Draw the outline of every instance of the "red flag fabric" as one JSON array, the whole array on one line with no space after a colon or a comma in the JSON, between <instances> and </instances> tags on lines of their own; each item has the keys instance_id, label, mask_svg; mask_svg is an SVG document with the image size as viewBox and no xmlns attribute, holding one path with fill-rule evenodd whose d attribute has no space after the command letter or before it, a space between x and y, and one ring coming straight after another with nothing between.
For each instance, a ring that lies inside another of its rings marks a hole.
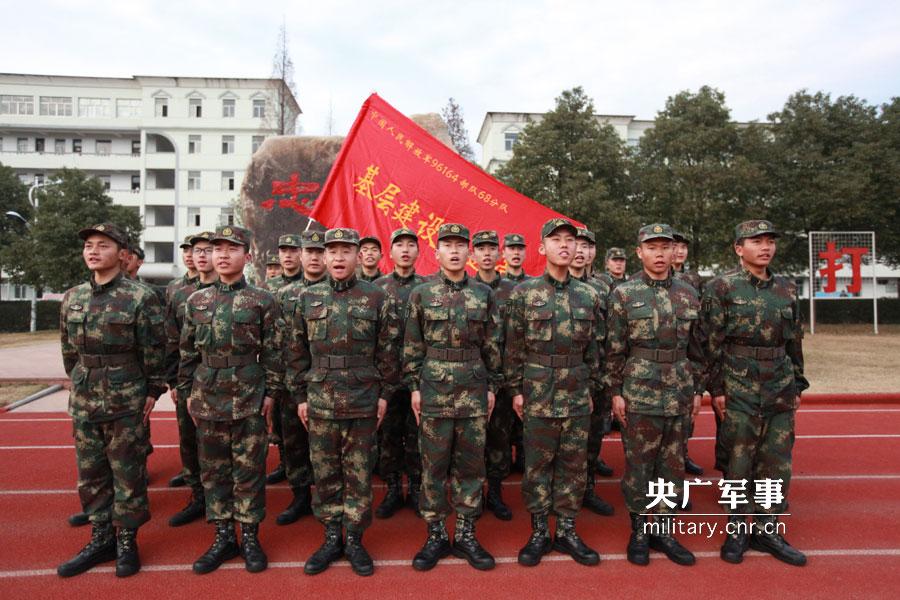
<instances>
[{"instance_id":1,"label":"red flag fabric","mask_svg":"<svg viewBox=\"0 0 900 600\"><path fill-rule=\"evenodd\" d=\"M377 95L373 93L364 103L338 155L312 211L311 217L327 227L351 227L358 230L361 236L372 235L382 240L384 255L381 267L386 273L393 267L389 257L390 233L401 226L409 228L418 233L420 254L416 267L418 273L429 274L439 269L434 253L437 231L442 223L458 222L468 227L471 234L483 229L497 230L501 241L506 233L524 234L527 245L525 271L533 276L543 272L545 262L537 250L540 239L540 226L549 219L563 216L506 186L460 156ZM469 260L469 267L474 272L474 260ZM505 271L505 263L498 268Z\"/></svg>"}]
</instances>

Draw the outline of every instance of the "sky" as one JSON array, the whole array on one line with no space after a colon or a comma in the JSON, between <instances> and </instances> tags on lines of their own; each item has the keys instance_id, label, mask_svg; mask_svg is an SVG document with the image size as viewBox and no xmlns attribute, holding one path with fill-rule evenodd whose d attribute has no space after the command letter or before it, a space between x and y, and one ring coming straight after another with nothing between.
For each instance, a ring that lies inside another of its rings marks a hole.
<instances>
[{"instance_id":1,"label":"sky","mask_svg":"<svg viewBox=\"0 0 900 600\"><path fill-rule=\"evenodd\" d=\"M0 72L127 77L134 75L270 77L279 28L285 24L301 109L302 135L345 135L364 100L374 90L405 114L439 112L451 96L461 105L477 157L482 153L475 139L487 111L542 112L551 109L560 91L581 85L593 99L597 113L653 118L671 95L708 84L724 92L735 121L763 120L798 89L858 96L878 105L900 94L900 5L895 1L689 1L551 2L546 0L422 2L383 0L364 2L342 1L127 0L33 1L16 3L12 19L12 0L2 0L8 25L0 39Z\"/></svg>"}]
</instances>

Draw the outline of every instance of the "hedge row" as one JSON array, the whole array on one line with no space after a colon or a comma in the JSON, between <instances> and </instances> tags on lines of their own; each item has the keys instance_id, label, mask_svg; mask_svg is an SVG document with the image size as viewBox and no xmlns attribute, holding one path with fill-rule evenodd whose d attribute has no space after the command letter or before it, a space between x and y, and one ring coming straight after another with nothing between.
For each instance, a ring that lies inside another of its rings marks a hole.
<instances>
[{"instance_id":1,"label":"hedge row","mask_svg":"<svg viewBox=\"0 0 900 600\"><path fill-rule=\"evenodd\" d=\"M26 332L30 330L31 307L30 301L0 301L0 332ZM40 300L37 304L37 330L59 329L59 318L60 300Z\"/></svg>"}]
</instances>

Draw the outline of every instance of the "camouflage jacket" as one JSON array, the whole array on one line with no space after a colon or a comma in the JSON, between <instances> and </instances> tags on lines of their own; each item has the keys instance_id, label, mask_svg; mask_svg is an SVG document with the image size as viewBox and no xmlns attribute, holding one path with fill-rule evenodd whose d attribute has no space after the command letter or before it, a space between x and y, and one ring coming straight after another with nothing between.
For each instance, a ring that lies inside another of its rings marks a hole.
<instances>
[{"instance_id":1,"label":"camouflage jacket","mask_svg":"<svg viewBox=\"0 0 900 600\"><path fill-rule=\"evenodd\" d=\"M796 409L796 396L809 387L804 371L802 347L803 329L795 284L787 277L771 274L768 280L760 280L745 269L731 271L708 282L703 299L703 324L708 337L709 379L707 387L712 395L726 395L730 407L749 413L771 413ZM747 347L784 348L784 356L767 356L763 359L747 356Z\"/></svg>"},{"instance_id":2,"label":"camouflage jacket","mask_svg":"<svg viewBox=\"0 0 900 600\"><path fill-rule=\"evenodd\" d=\"M399 319L395 306L381 288L369 282L358 280L355 275L342 282L330 277L304 290L294 302L293 314L286 318L286 383L292 401L299 403L308 402L310 416L325 419L371 418L377 414L377 402L379 398L389 399L397 388L399 377Z\"/></svg>"},{"instance_id":3,"label":"camouflage jacket","mask_svg":"<svg viewBox=\"0 0 900 600\"><path fill-rule=\"evenodd\" d=\"M171 300L172 296L179 288L194 285L199 281L199 275L194 277L189 277L187 273L183 276L172 280L167 284L165 294L167 304L169 300Z\"/></svg>"},{"instance_id":4,"label":"camouflage jacket","mask_svg":"<svg viewBox=\"0 0 900 600\"><path fill-rule=\"evenodd\" d=\"M688 283L702 296L703 290L703 284L702 279L696 271L682 269L680 270L675 270L673 266L673 277L680 279Z\"/></svg>"},{"instance_id":5,"label":"camouflage jacket","mask_svg":"<svg viewBox=\"0 0 900 600\"><path fill-rule=\"evenodd\" d=\"M594 273L592 277L606 284L610 288L610 292L618 286L628 280L627 275L620 278L615 278L608 272L605 271L601 273Z\"/></svg>"},{"instance_id":6,"label":"camouflage jacket","mask_svg":"<svg viewBox=\"0 0 900 600\"><path fill-rule=\"evenodd\" d=\"M612 290L608 307L605 380L609 397L620 395L625 398L628 412L659 416L675 416L690 413L693 396L703 392L705 371L703 334L699 319L699 299L696 291L689 284L671 277L661 281L652 280L644 271ZM635 355L638 353L659 350L672 356L656 359Z\"/></svg>"},{"instance_id":7,"label":"camouflage jacket","mask_svg":"<svg viewBox=\"0 0 900 600\"><path fill-rule=\"evenodd\" d=\"M524 410L529 416L545 418L561 418L589 415L591 410L590 390L601 385L602 342L604 314L600 296L592 287L569 276L562 283L546 273L517 285L512 294L506 332L504 372L511 396L524 395ZM553 365L551 361L563 361Z\"/></svg>"},{"instance_id":8,"label":"camouflage jacket","mask_svg":"<svg viewBox=\"0 0 900 600\"><path fill-rule=\"evenodd\" d=\"M104 285L98 285L91 281L72 288L65 293L60 310L61 347L65 370L72 382L68 410L73 419L95 422L111 420L141 412L148 396L158 398L165 390L164 364L165 338L162 310L155 294L146 287L120 274Z\"/></svg>"},{"instance_id":9,"label":"camouflage jacket","mask_svg":"<svg viewBox=\"0 0 900 600\"><path fill-rule=\"evenodd\" d=\"M283 391L283 370L281 364L281 344L277 327L281 309L270 292L247 284L242 278L231 285L218 280L213 286L197 291L188 298L180 341L181 355L178 379L180 396L190 389L190 413L200 419L215 421L238 420L260 412L264 397L279 397Z\"/></svg>"},{"instance_id":10,"label":"camouflage jacket","mask_svg":"<svg viewBox=\"0 0 900 600\"><path fill-rule=\"evenodd\" d=\"M284 273L266 280L265 287L274 294L276 294L282 289L290 284L302 281L304 279L304 275L302 269L292 276L285 275Z\"/></svg>"},{"instance_id":11,"label":"camouflage jacket","mask_svg":"<svg viewBox=\"0 0 900 600\"><path fill-rule=\"evenodd\" d=\"M507 271L503 276L505 280L506 279L514 282L519 283L526 280L531 278L523 271L520 275L513 275Z\"/></svg>"},{"instance_id":12,"label":"camouflage jacket","mask_svg":"<svg viewBox=\"0 0 900 600\"><path fill-rule=\"evenodd\" d=\"M394 272L375 279L374 283L383 289L390 298L396 303L401 317L405 318L406 307L412 290L418 285L426 281L426 277L415 273L407 277L403 277Z\"/></svg>"},{"instance_id":13,"label":"camouflage jacket","mask_svg":"<svg viewBox=\"0 0 900 600\"><path fill-rule=\"evenodd\" d=\"M481 278L479 273L476 273L474 280L485 285L492 289L495 303L497 304L501 323L505 323L509 301L513 290L517 284L516 280L505 279L501 276L496 277L492 282L486 282ZM501 337L501 345L504 340Z\"/></svg>"},{"instance_id":14,"label":"camouflage jacket","mask_svg":"<svg viewBox=\"0 0 900 600\"><path fill-rule=\"evenodd\" d=\"M376 281L385 275L378 270L374 275L366 275L360 267L356 275L358 280L364 281L372 283Z\"/></svg>"},{"instance_id":15,"label":"camouflage jacket","mask_svg":"<svg viewBox=\"0 0 900 600\"><path fill-rule=\"evenodd\" d=\"M421 414L431 417L454 418L487 416L487 391L496 392L502 385L502 369L501 346L502 324L491 288L466 276L459 282L453 282L441 274L413 289L409 301L403 352L403 379L411 391L421 391ZM434 352L447 354L447 359L428 355L430 347Z\"/></svg>"},{"instance_id":16,"label":"camouflage jacket","mask_svg":"<svg viewBox=\"0 0 900 600\"><path fill-rule=\"evenodd\" d=\"M177 387L177 380L180 357L180 337L183 326L187 300L195 291L208 287L213 284L201 284L199 277L192 280L187 284L176 287L172 292L164 311L167 343L166 344L166 374L167 382L171 388ZM191 392L187 388L187 393Z\"/></svg>"}]
</instances>

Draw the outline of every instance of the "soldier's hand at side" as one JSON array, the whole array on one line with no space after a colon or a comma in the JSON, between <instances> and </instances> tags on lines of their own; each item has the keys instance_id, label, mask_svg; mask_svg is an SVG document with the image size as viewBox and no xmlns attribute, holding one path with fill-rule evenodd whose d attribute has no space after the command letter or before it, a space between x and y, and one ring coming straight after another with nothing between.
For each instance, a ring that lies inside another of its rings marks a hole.
<instances>
[{"instance_id":1,"label":"soldier's hand at side","mask_svg":"<svg viewBox=\"0 0 900 600\"><path fill-rule=\"evenodd\" d=\"M145 425L149 423L150 415L154 407L155 407L156 399L152 397L148 396L145 401L145 405L143 413L143 422Z\"/></svg>"},{"instance_id":2,"label":"soldier's hand at side","mask_svg":"<svg viewBox=\"0 0 900 600\"><path fill-rule=\"evenodd\" d=\"M693 399L692 416L692 420L696 420L696 419L699 414L701 407L702 397L700 394L696 394Z\"/></svg>"},{"instance_id":3,"label":"soldier's hand at side","mask_svg":"<svg viewBox=\"0 0 900 600\"><path fill-rule=\"evenodd\" d=\"M308 430L308 402L303 403L299 404L297 409L298 415L304 427L304 428Z\"/></svg>"},{"instance_id":4,"label":"soldier's hand at side","mask_svg":"<svg viewBox=\"0 0 900 600\"><path fill-rule=\"evenodd\" d=\"M270 397L266 396L264 399L261 411L261 414L265 417L267 428L267 430L271 433L273 429L273 421L274 403L274 399Z\"/></svg>"},{"instance_id":5,"label":"soldier's hand at side","mask_svg":"<svg viewBox=\"0 0 900 600\"><path fill-rule=\"evenodd\" d=\"M520 420L524 421L524 397L521 393L512 398L513 411L517 414Z\"/></svg>"},{"instance_id":6,"label":"soldier's hand at side","mask_svg":"<svg viewBox=\"0 0 900 600\"><path fill-rule=\"evenodd\" d=\"M618 395L612 398L612 410L613 414L623 427L627 427L626 410L626 401L622 396Z\"/></svg>"},{"instance_id":7,"label":"soldier's hand at side","mask_svg":"<svg viewBox=\"0 0 900 600\"><path fill-rule=\"evenodd\" d=\"M487 396L487 416L488 420L489 420L494 409L496 402L496 396L494 392L488 391Z\"/></svg>"},{"instance_id":8,"label":"soldier's hand at side","mask_svg":"<svg viewBox=\"0 0 900 600\"><path fill-rule=\"evenodd\" d=\"M380 428L381 425L387 410L387 400L379 397L377 404L377 418L376 429Z\"/></svg>"},{"instance_id":9,"label":"soldier's hand at side","mask_svg":"<svg viewBox=\"0 0 900 600\"><path fill-rule=\"evenodd\" d=\"M411 407L415 417L417 425L421 424L420 423L421 405L421 392L418 390L411 392Z\"/></svg>"},{"instance_id":10,"label":"soldier's hand at side","mask_svg":"<svg viewBox=\"0 0 900 600\"><path fill-rule=\"evenodd\" d=\"M798 410L801 404L801 396L799 393L796 398L796 407Z\"/></svg>"},{"instance_id":11,"label":"soldier's hand at side","mask_svg":"<svg viewBox=\"0 0 900 600\"><path fill-rule=\"evenodd\" d=\"M173 387L169 391L170 397L173 403L177 404L178 398L178 396L177 389Z\"/></svg>"},{"instance_id":12,"label":"soldier's hand at side","mask_svg":"<svg viewBox=\"0 0 900 600\"><path fill-rule=\"evenodd\" d=\"M712 401L712 405L714 410L721 420L724 420L725 402L725 396L723 395L713 397Z\"/></svg>"},{"instance_id":13,"label":"soldier's hand at side","mask_svg":"<svg viewBox=\"0 0 900 600\"><path fill-rule=\"evenodd\" d=\"M192 400L190 396L188 396L187 401L187 405L188 413L191 419L195 426L196 428L198 425L198 420L191 409Z\"/></svg>"}]
</instances>

